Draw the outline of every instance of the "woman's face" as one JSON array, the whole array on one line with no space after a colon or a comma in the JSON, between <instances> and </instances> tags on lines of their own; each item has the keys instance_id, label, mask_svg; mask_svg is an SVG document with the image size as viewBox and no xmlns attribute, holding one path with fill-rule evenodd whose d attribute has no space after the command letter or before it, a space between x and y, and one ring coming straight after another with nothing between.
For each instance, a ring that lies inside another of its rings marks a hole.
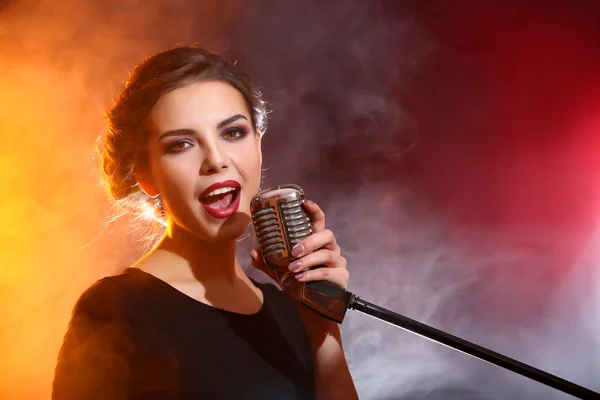
<instances>
[{"instance_id":1,"label":"woman's face","mask_svg":"<svg viewBox=\"0 0 600 400\"><path fill-rule=\"evenodd\" d=\"M242 234L249 223L251 198L259 189L261 169L261 159L260 136L254 132L248 108L241 93L227 83L216 81L205 81L186 85L162 96L152 110L150 117L150 136L148 145L149 159L149 170L139 182L141 187L149 194L159 194L164 205L171 228L182 227L204 241L214 242L234 240ZM214 191L221 186L219 193Z\"/></svg>"}]
</instances>

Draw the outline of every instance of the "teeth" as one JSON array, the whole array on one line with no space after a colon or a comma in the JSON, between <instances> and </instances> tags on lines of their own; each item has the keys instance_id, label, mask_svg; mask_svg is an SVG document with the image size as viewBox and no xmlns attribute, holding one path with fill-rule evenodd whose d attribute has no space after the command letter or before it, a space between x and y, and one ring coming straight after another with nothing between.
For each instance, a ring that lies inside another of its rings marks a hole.
<instances>
[{"instance_id":1,"label":"teeth","mask_svg":"<svg viewBox=\"0 0 600 400\"><path fill-rule=\"evenodd\" d=\"M236 188L230 187L224 187L222 188L217 189L213 191L212 191L205 196L204 197L214 196L217 195L229 192L236 190Z\"/></svg>"}]
</instances>

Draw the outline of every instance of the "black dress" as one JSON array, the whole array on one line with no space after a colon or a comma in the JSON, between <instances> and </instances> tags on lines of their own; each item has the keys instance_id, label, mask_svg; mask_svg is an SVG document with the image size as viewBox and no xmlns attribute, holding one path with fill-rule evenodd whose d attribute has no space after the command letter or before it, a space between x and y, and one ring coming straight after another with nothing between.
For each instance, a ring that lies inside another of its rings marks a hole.
<instances>
[{"instance_id":1,"label":"black dress","mask_svg":"<svg viewBox=\"0 0 600 400\"><path fill-rule=\"evenodd\" d=\"M187 296L156 277L137 269L126 269L122 274L98 280L78 300L58 358L53 385L52 399L314 399L314 382L312 361L301 321L295 306L284 294L271 284L256 284L264 293L264 304L257 314L247 315L225 311L206 305Z\"/></svg>"}]
</instances>

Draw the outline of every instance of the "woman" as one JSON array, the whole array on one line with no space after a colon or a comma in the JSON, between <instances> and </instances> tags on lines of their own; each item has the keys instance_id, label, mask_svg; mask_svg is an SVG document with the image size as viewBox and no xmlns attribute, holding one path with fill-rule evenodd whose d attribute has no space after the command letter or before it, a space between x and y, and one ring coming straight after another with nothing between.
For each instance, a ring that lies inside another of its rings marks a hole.
<instances>
[{"instance_id":1,"label":"woman","mask_svg":"<svg viewBox=\"0 0 600 400\"><path fill-rule=\"evenodd\" d=\"M221 57L196 47L180 47L151 56L134 69L125 87L107 116L108 131L102 151L102 164L111 197L129 207L151 207L165 223L165 234L156 246L137 263L120 274L97 281L78 300L58 358L53 387L53 399L189 398L198 399L351 399L357 397L343 351L338 325L291 301L273 285L256 283L246 276L236 255L236 241L250 222L250 199L259 189L261 169L261 137L266 127L265 106L247 76ZM324 213L315 203L308 201L305 208L313 220L315 232L293 250L300 263L291 265L300 281L325 280L345 288L350 277L332 231L325 229ZM253 266L268 272L256 248L251 253Z\"/></svg>"}]
</instances>

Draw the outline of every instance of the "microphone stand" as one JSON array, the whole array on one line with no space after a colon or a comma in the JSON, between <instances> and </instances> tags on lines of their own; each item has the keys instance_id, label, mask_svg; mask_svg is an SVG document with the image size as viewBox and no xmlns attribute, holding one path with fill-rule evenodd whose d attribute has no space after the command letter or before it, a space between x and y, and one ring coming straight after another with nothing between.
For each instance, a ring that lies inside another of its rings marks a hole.
<instances>
[{"instance_id":1,"label":"microphone stand","mask_svg":"<svg viewBox=\"0 0 600 400\"><path fill-rule=\"evenodd\" d=\"M488 362L524 376L578 398L587 400L600 399L600 393L596 392L508 357L419 322L383 308L352 295L347 309L356 310L409 331L416 334L477 358Z\"/></svg>"}]
</instances>

